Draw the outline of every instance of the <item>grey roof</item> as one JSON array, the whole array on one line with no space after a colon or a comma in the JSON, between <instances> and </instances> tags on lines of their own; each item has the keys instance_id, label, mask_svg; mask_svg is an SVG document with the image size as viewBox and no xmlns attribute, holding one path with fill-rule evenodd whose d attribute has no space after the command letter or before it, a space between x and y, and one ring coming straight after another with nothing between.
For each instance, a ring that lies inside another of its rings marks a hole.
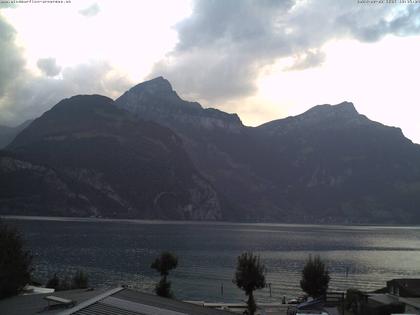
<instances>
[{"instance_id":1,"label":"grey roof","mask_svg":"<svg viewBox=\"0 0 420 315\"><path fill-rule=\"evenodd\" d=\"M102 304L103 303L94 303L89 307L81 310L74 314L81 315L104 314L114 314L119 315L117 314L126 315L137 315L140 313L130 311L122 310L116 307L111 306Z\"/></svg>"},{"instance_id":2,"label":"grey roof","mask_svg":"<svg viewBox=\"0 0 420 315\"><path fill-rule=\"evenodd\" d=\"M51 295L71 300L75 300L78 304L110 290L108 288L104 288L100 289L90 290L83 289L60 291L52 293L38 294L22 295L0 300L0 315L37 315L41 314L50 315L55 315L63 311L63 308L57 307L49 309L46 308L48 304L44 297Z\"/></svg>"},{"instance_id":3,"label":"grey roof","mask_svg":"<svg viewBox=\"0 0 420 315\"><path fill-rule=\"evenodd\" d=\"M108 315L112 314L119 315L200 315L232 315L232 313L225 311L217 310L176 300L164 298L126 288L119 287L113 289L77 290L61 291L52 293L17 296L0 301L0 314L15 315ZM49 295L57 296L62 298L76 301L78 303L74 307L68 308L58 306L51 309L47 308L48 303L43 298Z\"/></svg>"},{"instance_id":4,"label":"grey roof","mask_svg":"<svg viewBox=\"0 0 420 315\"><path fill-rule=\"evenodd\" d=\"M88 306L82 308L72 313L70 308L68 312L63 312L63 315L68 315L72 314L77 315L103 315L107 314L126 315L185 315L189 314L204 315L231 315L232 313L224 311L212 309L172 299L164 298L142 292L137 291L130 289L124 288L102 299L94 301Z\"/></svg>"},{"instance_id":5,"label":"grey roof","mask_svg":"<svg viewBox=\"0 0 420 315\"><path fill-rule=\"evenodd\" d=\"M398 301L398 297L386 293L384 294L379 293L377 294L370 294L368 295L370 300L379 303L384 304L388 304L397 303Z\"/></svg>"}]
</instances>

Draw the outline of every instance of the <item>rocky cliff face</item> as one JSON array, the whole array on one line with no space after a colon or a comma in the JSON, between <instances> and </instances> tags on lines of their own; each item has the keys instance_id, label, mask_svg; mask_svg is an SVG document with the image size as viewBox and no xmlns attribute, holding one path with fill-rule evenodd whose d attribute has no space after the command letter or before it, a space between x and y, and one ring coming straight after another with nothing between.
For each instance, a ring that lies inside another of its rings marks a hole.
<instances>
[{"instance_id":1,"label":"rocky cliff face","mask_svg":"<svg viewBox=\"0 0 420 315\"><path fill-rule=\"evenodd\" d=\"M261 188L267 184L263 178L259 178L249 166L247 155L256 154L252 150L253 143L252 136L248 134L248 128L244 126L236 114L228 114L213 108L205 109L199 104L182 100L173 90L169 82L160 76L155 79L141 83L125 93L115 101L117 106L124 109L142 119L154 121L175 131L182 139L188 153L197 169L209 180L220 194L224 196L225 200L229 206L225 208L223 215L224 219L235 220L239 219L244 220L251 219L251 212L264 208L260 203L262 197ZM259 213L264 216L265 209Z\"/></svg>"},{"instance_id":2,"label":"rocky cliff face","mask_svg":"<svg viewBox=\"0 0 420 315\"><path fill-rule=\"evenodd\" d=\"M233 132L239 131L243 126L239 118L236 114L228 114L216 109L203 109L199 103L195 102L190 102L182 100L174 90L168 81L161 77L159 77L139 84L129 90L116 100L116 105L146 120L152 120L167 126L171 126L178 129L182 126L190 128L194 127L202 129L213 130L221 128Z\"/></svg>"},{"instance_id":3,"label":"rocky cliff face","mask_svg":"<svg viewBox=\"0 0 420 315\"><path fill-rule=\"evenodd\" d=\"M171 131L152 122L142 121L116 107L111 99L101 96L76 96L62 101L34 122L26 129L7 147L8 153L1 161L0 173L3 178L8 177L11 181L5 181L2 186L7 188L0 193L0 212L5 213L20 213L117 217L129 218L219 220L222 212L218 195L212 187L192 165L179 137ZM18 188L16 182L23 186Z\"/></svg>"}]
</instances>

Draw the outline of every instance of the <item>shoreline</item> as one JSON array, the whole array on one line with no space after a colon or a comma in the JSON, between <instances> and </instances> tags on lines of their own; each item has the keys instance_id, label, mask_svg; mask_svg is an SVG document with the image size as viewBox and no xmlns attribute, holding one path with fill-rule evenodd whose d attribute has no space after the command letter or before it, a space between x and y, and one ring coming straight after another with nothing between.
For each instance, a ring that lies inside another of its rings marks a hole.
<instances>
[{"instance_id":1,"label":"shoreline","mask_svg":"<svg viewBox=\"0 0 420 315\"><path fill-rule=\"evenodd\" d=\"M398 229L404 228L405 229L420 229L420 225L387 224L361 224L353 223L349 224L327 223L312 224L308 223L277 223L255 222L244 222L222 221L210 221L178 220L162 220L140 219L118 219L108 218L86 217L45 216L13 215L0 215L0 219L9 220L43 221L75 222L85 222L90 223L99 222L118 223L167 225L181 225L185 224L194 225L214 225L227 226L231 225L238 226L251 226L274 227L280 227L284 226L293 227L309 227L338 228L356 228Z\"/></svg>"}]
</instances>

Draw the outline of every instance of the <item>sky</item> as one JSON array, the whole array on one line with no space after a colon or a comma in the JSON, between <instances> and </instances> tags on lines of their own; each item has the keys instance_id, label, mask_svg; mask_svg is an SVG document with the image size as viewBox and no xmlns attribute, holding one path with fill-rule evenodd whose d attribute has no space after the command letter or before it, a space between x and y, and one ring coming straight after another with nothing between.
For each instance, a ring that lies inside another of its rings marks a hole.
<instances>
[{"instance_id":1,"label":"sky","mask_svg":"<svg viewBox=\"0 0 420 315\"><path fill-rule=\"evenodd\" d=\"M405 136L420 144L420 105L419 101L420 45L420 0L400 1L396 4L388 4L384 1L360 0L131 0L64 0L57 4L38 0L13 2L6 0L0 0L0 124L12 126L40 115L62 99L77 94L102 94L115 99L133 85L157 76L166 77L183 99L198 101L205 107L213 107L232 113L238 113L245 125L255 126L271 120L299 114L318 104L335 104L345 101L353 102L358 112L387 125L400 127Z\"/></svg>"}]
</instances>

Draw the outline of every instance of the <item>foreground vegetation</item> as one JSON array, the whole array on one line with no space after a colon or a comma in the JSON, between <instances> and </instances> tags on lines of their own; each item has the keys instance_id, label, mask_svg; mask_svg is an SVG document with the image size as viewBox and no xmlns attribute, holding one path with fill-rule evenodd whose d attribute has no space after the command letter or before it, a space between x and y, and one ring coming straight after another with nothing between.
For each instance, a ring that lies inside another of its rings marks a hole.
<instances>
[{"instance_id":1,"label":"foreground vegetation","mask_svg":"<svg viewBox=\"0 0 420 315\"><path fill-rule=\"evenodd\" d=\"M32 274L33 269L32 264L33 257L29 250L25 249L25 243L21 234L18 230L7 225L0 218L0 299L16 295L22 292L26 285L33 283ZM46 283L45 287L57 290L81 289L88 287L88 277L83 271L79 270L70 278L67 276L61 279L56 274Z\"/></svg>"},{"instance_id":2,"label":"foreground vegetation","mask_svg":"<svg viewBox=\"0 0 420 315\"><path fill-rule=\"evenodd\" d=\"M20 233L15 229L8 226L0 220L0 299L6 297L15 295L22 291L25 285L31 281L32 263L32 257L29 251L24 248L24 242Z\"/></svg>"}]
</instances>

